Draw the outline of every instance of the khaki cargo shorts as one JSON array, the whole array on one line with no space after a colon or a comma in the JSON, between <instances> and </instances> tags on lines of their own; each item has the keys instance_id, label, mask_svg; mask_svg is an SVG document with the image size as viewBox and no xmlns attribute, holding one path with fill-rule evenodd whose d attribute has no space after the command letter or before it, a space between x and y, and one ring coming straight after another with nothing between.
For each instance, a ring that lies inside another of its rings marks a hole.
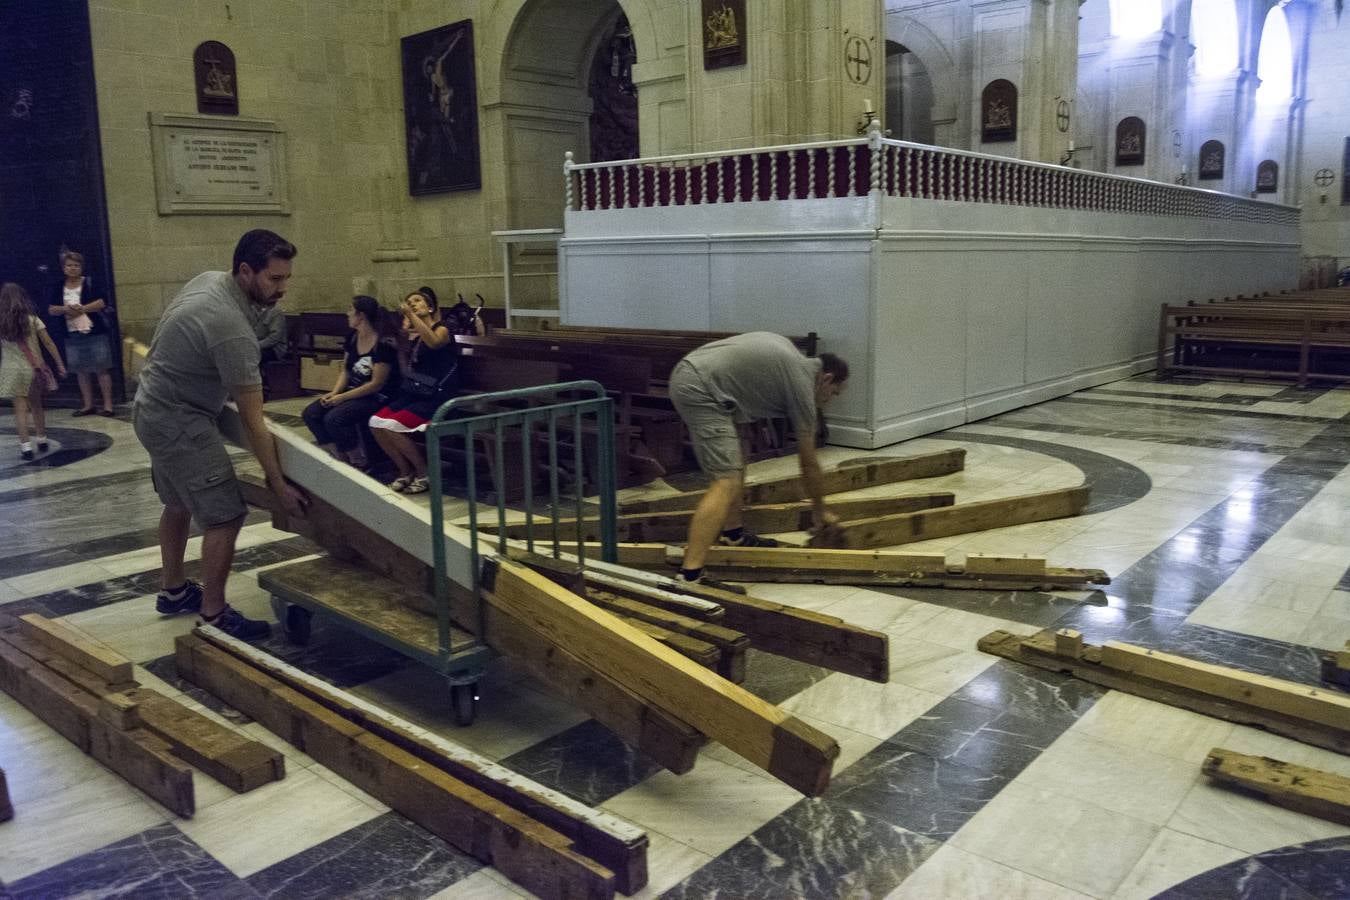
<instances>
[{"instance_id":1,"label":"khaki cargo shorts","mask_svg":"<svg viewBox=\"0 0 1350 900\"><path fill-rule=\"evenodd\" d=\"M694 452L701 469L714 480L739 474L744 468L740 437L731 410L722 406L712 395L693 366L682 359L672 371L668 387L670 399L689 430Z\"/></svg>"},{"instance_id":2,"label":"khaki cargo shorts","mask_svg":"<svg viewBox=\"0 0 1350 900\"><path fill-rule=\"evenodd\" d=\"M248 511L222 438L214 423L199 417L163 422L136 416L133 422L137 436L150 455L152 480L157 494L165 505L187 508L195 522L202 528L222 526L244 516Z\"/></svg>"}]
</instances>

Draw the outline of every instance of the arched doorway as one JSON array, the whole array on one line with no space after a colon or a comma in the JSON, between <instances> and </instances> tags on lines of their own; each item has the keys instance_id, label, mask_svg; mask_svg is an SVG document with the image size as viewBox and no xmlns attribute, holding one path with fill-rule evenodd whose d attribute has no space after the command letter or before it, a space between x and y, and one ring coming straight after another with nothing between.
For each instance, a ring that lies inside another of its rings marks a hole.
<instances>
[{"instance_id":1,"label":"arched doorway","mask_svg":"<svg viewBox=\"0 0 1350 900\"><path fill-rule=\"evenodd\" d=\"M927 68L917 55L899 42L886 40L886 105L884 123L893 138L925 144L934 144L934 129L932 115L934 96L933 84Z\"/></svg>"}]
</instances>

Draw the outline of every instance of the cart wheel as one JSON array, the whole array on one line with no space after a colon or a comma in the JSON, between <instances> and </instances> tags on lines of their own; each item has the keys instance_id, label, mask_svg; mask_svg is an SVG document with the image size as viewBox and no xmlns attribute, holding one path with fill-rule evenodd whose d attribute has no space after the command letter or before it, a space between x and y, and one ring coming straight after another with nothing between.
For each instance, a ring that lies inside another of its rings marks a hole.
<instances>
[{"instance_id":1,"label":"cart wheel","mask_svg":"<svg viewBox=\"0 0 1350 900\"><path fill-rule=\"evenodd\" d=\"M472 724L475 718L477 697L477 686L475 682L466 684L452 684L450 697L456 724L460 726L467 726Z\"/></svg>"},{"instance_id":2,"label":"cart wheel","mask_svg":"<svg viewBox=\"0 0 1350 900\"><path fill-rule=\"evenodd\" d=\"M310 641L312 613L308 610L299 606L291 605L286 610L285 616L282 620L287 638L291 643L301 646L307 645Z\"/></svg>"}]
</instances>

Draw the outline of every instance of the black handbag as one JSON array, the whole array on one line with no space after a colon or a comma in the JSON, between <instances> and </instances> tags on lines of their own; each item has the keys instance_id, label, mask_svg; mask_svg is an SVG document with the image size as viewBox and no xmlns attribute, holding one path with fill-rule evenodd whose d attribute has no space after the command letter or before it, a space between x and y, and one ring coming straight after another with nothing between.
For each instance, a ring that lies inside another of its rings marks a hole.
<instances>
[{"instance_id":1,"label":"black handbag","mask_svg":"<svg viewBox=\"0 0 1350 900\"><path fill-rule=\"evenodd\" d=\"M435 399L447 394L451 391L456 367L452 367L448 372L438 378L434 376L413 372L404 374L400 387L402 391L417 399Z\"/></svg>"}]
</instances>

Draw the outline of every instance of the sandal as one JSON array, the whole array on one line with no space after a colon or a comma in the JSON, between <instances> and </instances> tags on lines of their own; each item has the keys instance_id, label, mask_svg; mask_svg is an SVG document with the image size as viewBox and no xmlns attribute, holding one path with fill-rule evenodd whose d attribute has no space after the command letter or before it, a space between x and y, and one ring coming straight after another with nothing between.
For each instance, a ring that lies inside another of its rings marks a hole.
<instances>
[{"instance_id":1,"label":"sandal","mask_svg":"<svg viewBox=\"0 0 1350 900\"><path fill-rule=\"evenodd\" d=\"M91 407L89 408L84 408L76 410L72 413L72 417L82 417L92 415L95 413L95 409Z\"/></svg>"},{"instance_id":2,"label":"sandal","mask_svg":"<svg viewBox=\"0 0 1350 900\"><path fill-rule=\"evenodd\" d=\"M419 476L411 481L404 491L405 494L420 494L429 491L429 482L427 476Z\"/></svg>"},{"instance_id":3,"label":"sandal","mask_svg":"<svg viewBox=\"0 0 1350 900\"><path fill-rule=\"evenodd\" d=\"M403 493L413 482L412 476L400 476L388 485L393 491Z\"/></svg>"}]
</instances>

